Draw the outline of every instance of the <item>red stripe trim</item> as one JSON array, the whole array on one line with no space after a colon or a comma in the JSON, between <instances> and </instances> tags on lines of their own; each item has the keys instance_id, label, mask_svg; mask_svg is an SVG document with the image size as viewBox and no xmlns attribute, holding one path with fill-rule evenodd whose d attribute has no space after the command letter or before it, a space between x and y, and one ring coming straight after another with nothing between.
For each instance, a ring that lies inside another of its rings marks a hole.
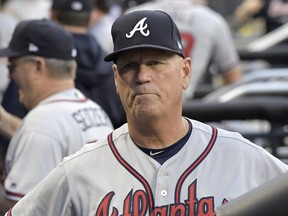
<instances>
[{"instance_id":1,"label":"red stripe trim","mask_svg":"<svg viewBox=\"0 0 288 216\"><path fill-rule=\"evenodd\" d=\"M54 102L56 103L57 102L67 102L80 103L85 102L89 99L87 98L83 98L85 99L73 99L75 100L71 99L72 100L68 99L62 99L49 101L43 104L55 103Z\"/></svg>"},{"instance_id":2,"label":"red stripe trim","mask_svg":"<svg viewBox=\"0 0 288 216\"><path fill-rule=\"evenodd\" d=\"M12 208L10 209L9 210L7 214L7 216L12 216Z\"/></svg>"},{"instance_id":3,"label":"red stripe trim","mask_svg":"<svg viewBox=\"0 0 288 216\"><path fill-rule=\"evenodd\" d=\"M26 194L22 194L9 191L5 190L7 191L5 191L7 196L11 196L19 198L23 198L25 195Z\"/></svg>"},{"instance_id":4,"label":"red stripe trim","mask_svg":"<svg viewBox=\"0 0 288 216\"><path fill-rule=\"evenodd\" d=\"M149 202L150 212L152 212L154 205L154 201L152 191L149 185L149 184L144 177L140 174L133 168L122 158L120 154L116 148L112 138L112 134L111 132L108 136L108 142L111 149L114 155L121 165L136 178L139 180L144 187L148 195Z\"/></svg>"},{"instance_id":5,"label":"red stripe trim","mask_svg":"<svg viewBox=\"0 0 288 216\"><path fill-rule=\"evenodd\" d=\"M178 181L176 186L175 195L175 203L180 203L180 194L183 183L189 174L201 163L210 152L215 143L217 136L217 132L218 132L216 128L211 128L213 129L211 138L208 145L207 146L200 156L191 164L181 176Z\"/></svg>"}]
</instances>

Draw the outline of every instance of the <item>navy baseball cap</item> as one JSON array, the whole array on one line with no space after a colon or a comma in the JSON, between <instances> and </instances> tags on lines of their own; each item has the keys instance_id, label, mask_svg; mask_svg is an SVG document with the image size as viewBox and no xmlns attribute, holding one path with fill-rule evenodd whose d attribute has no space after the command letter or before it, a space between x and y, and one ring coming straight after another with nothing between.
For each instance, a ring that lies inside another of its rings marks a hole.
<instances>
[{"instance_id":1,"label":"navy baseball cap","mask_svg":"<svg viewBox=\"0 0 288 216\"><path fill-rule=\"evenodd\" d=\"M94 1L92 0L53 0L52 5L52 9L58 11L70 11L79 12L88 11L92 11L94 6Z\"/></svg>"},{"instance_id":2,"label":"navy baseball cap","mask_svg":"<svg viewBox=\"0 0 288 216\"><path fill-rule=\"evenodd\" d=\"M185 57L179 31L175 23L170 16L166 13L162 11L153 11L143 10L133 12L123 15L116 19L112 26L111 32L113 40L114 46L114 52L108 55L103 59L106 61L116 61L118 55L123 52L133 49L142 48L152 48L170 51Z\"/></svg>"},{"instance_id":3,"label":"navy baseball cap","mask_svg":"<svg viewBox=\"0 0 288 216\"><path fill-rule=\"evenodd\" d=\"M29 55L45 57L68 60L76 58L76 50L74 47L74 41L72 35L57 23L44 19L41 20L28 20L19 22L16 27L13 33L12 38L7 48L0 49L0 57L15 57Z\"/></svg>"}]
</instances>

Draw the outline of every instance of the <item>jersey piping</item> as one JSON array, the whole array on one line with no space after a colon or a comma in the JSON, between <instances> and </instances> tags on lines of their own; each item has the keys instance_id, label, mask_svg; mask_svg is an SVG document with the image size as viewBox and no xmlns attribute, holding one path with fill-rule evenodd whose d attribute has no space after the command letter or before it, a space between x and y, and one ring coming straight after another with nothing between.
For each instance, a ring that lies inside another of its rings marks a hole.
<instances>
[{"instance_id":1,"label":"jersey piping","mask_svg":"<svg viewBox=\"0 0 288 216\"><path fill-rule=\"evenodd\" d=\"M206 157L210 152L214 145L217 137L218 132L216 128L212 127L212 133L211 138L206 148L205 149L197 159L186 169L179 179L176 186L175 195L175 203L180 203L180 194L183 183L187 177L197 167Z\"/></svg>"},{"instance_id":2,"label":"jersey piping","mask_svg":"<svg viewBox=\"0 0 288 216\"><path fill-rule=\"evenodd\" d=\"M139 173L125 161L116 148L112 138L112 134L111 132L108 136L108 140L109 146L112 152L115 157L123 167L140 181L144 187L147 192L148 196L150 211L151 212L152 212L154 205L154 200L153 196L152 191L149 184L143 176ZM175 199L176 203L180 203L180 194L183 183L189 174L203 161L210 152L214 145L217 137L218 132L216 128L212 127L212 133L211 138L207 146L203 152L201 154L185 171L181 176L178 181L176 186L175 195Z\"/></svg>"},{"instance_id":3,"label":"jersey piping","mask_svg":"<svg viewBox=\"0 0 288 216\"><path fill-rule=\"evenodd\" d=\"M87 101L88 99L89 98L86 98L82 99L78 99L72 100L74 99L68 100L70 99L64 99L54 100L43 103L44 104L54 103L59 102L67 102L78 103L82 103Z\"/></svg>"},{"instance_id":4,"label":"jersey piping","mask_svg":"<svg viewBox=\"0 0 288 216\"><path fill-rule=\"evenodd\" d=\"M110 149L111 147L112 152L121 165L137 179L141 182L147 192L148 196L149 204L149 208L150 212L152 212L154 204L154 200L153 196L152 191L149 184L143 176L139 173L132 167L122 158L120 154L116 148L112 138L112 134L111 132L108 136L108 141Z\"/></svg>"},{"instance_id":5,"label":"jersey piping","mask_svg":"<svg viewBox=\"0 0 288 216\"><path fill-rule=\"evenodd\" d=\"M9 196L15 197L22 198L26 195L24 194L22 194L13 192L6 190L5 191L6 195Z\"/></svg>"}]
</instances>

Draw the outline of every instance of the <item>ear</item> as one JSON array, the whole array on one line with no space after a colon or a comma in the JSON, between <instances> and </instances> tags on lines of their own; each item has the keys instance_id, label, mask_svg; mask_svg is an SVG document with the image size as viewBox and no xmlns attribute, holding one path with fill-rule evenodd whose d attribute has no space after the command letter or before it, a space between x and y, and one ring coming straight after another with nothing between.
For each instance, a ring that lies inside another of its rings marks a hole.
<instances>
[{"instance_id":1,"label":"ear","mask_svg":"<svg viewBox=\"0 0 288 216\"><path fill-rule=\"evenodd\" d=\"M35 79L41 79L42 75L43 77L44 72L45 62L43 58L39 57L35 57L34 62L35 67L34 68L34 75Z\"/></svg>"},{"instance_id":2,"label":"ear","mask_svg":"<svg viewBox=\"0 0 288 216\"><path fill-rule=\"evenodd\" d=\"M46 63L44 59L45 58L40 57L36 57L35 59L36 71L41 72L46 68Z\"/></svg>"},{"instance_id":3,"label":"ear","mask_svg":"<svg viewBox=\"0 0 288 216\"><path fill-rule=\"evenodd\" d=\"M118 69L116 64L113 64L112 68L114 73L114 80L117 94L119 94L118 87L117 79L118 75Z\"/></svg>"},{"instance_id":4,"label":"ear","mask_svg":"<svg viewBox=\"0 0 288 216\"><path fill-rule=\"evenodd\" d=\"M190 80L191 74L192 74L191 59L190 57L186 57L186 58L182 60L182 86L183 90L186 90L188 88Z\"/></svg>"}]
</instances>

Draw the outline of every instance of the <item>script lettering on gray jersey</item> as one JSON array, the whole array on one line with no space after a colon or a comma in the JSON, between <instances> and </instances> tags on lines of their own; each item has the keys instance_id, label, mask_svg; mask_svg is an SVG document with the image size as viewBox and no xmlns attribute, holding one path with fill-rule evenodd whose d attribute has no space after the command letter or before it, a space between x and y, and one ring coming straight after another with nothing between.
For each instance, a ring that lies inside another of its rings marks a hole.
<instances>
[{"instance_id":1,"label":"script lettering on gray jersey","mask_svg":"<svg viewBox=\"0 0 288 216\"><path fill-rule=\"evenodd\" d=\"M110 125L109 124L108 117L107 115L103 114L103 110L100 108L83 108L85 109L80 109L72 114L73 117L75 121L79 124L82 131L85 131L93 127L106 126Z\"/></svg>"},{"instance_id":2,"label":"script lettering on gray jersey","mask_svg":"<svg viewBox=\"0 0 288 216\"><path fill-rule=\"evenodd\" d=\"M118 196L115 192L111 191L103 198L100 204L97 209L96 216L109 216L132 215L146 215L173 216L177 215L182 216L215 216L215 205L214 196L210 196L199 198L197 196L197 179L189 185L187 194L187 198L182 203L178 202L167 205L153 207L153 209L149 209L149 201L146 192L142 190L130 191L123 202L123 212L112 205L114 196ZM227 199L223 199L222 204L229 202Z\"/></svg>"}]
</instances>

